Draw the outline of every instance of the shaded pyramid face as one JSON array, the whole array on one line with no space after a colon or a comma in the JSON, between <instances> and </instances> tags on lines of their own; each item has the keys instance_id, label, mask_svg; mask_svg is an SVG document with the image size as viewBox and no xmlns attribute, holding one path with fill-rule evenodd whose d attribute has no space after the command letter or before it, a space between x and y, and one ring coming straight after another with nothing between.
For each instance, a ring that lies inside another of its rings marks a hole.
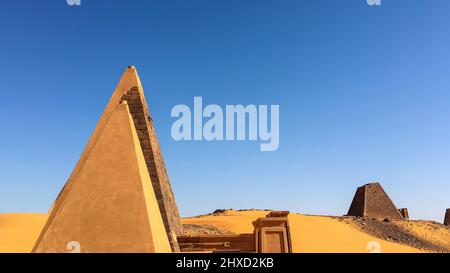
<instances>
[{"instance_id":1,"label":"shaded pyramid face","mask_svg":"<svg viewBox=\"0 0 450 273\"><path fill-rule=\"evenodd\" d=\"M181 235L183 231L175 201L154 130L140 82L135 69L130 66L124 74L108 104L73 172L51 209L50 216L34 248L34 252L66 252L69 242L79 243L82 252L167 252L179 250L176 235Z\"/></svg>"},{"instance_id":2,"label":"shaded pyramid face","mask_svg":"<svg viewBox=\"0 0 450 273\"><path fill-rule=\"evenodd\" d=\"M379 183L370 183L358 188L356 192L353 200L347 215L353 216L366 217L376 218L381 219L387 218L394 219L403 219L403 217L392 201Z\"/></svg>"}]
</instances>

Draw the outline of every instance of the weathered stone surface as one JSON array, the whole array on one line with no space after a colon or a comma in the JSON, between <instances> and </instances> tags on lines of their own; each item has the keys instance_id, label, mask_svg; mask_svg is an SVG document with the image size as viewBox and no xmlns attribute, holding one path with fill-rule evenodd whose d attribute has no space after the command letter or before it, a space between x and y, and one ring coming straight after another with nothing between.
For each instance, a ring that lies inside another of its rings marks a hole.
<instances>
[{"instance_id":1,"label":"weathered stone surface","mask_svg":"<svg viewBox=\"0 0 450 273\"><path fill-rule=\"evenodd\" d=\"M255 248L256 252L261 253L292 253L292 247L290 229L289 225L288 216L289 212L283 211L277 212L276 211L269 213L265 218L260 218L253 222L254 228Z\"/></svg>"},{"instance_id":2,"label":"weathered stone surface","mask_svg":"<svg viewBox=\"0 0 450 273\"><path fill-rule=\"evenodd\" d=\"M358 188L356 192L353 200L347 215L353 216L366 217L381 219L389 218L390 219L403 219L403 218L399 211L379 183L370 183Z\"/></svg>"},{"instance_id":3,"label":"weathered stone surface","mask_svg":"<svg viewBox=\"0 0 450 273\"><path fill-rule=\"evenodd\" d=\"M447 208L446 213L444 220L444 225L449 226L450 226L450 209L448 209Z\"/></svg>"},{"instance_id":4,"label":"weathered stone surface","mask_svg":"<svg viewBox=\"0 0 450 273\"><path fill-rule=\"evenodd\" d=\"M292 253L292 248L291 237L288 217L289 211L273 211L264 217L258 219L253 222L254 230L253 234L198 234L178 236L178 240L182 252L246 252L269 253ZM216 210L215 213L220 213L225 210Z\"/></svg>"},{"instance_id":5,"label":"weathered stone surface","mask_svg":"<svg viewBox=\"0 0 450 273\"><path fill-rule=\"evenodd\" d=\"M288 216L290 212L288 211L274 211L270 212L270 213L265 216L267 217L286 217Z\"/></svg>"},{"instance_id":6,"label":"weathered stone surface","mask_svg":"<svg viewBox=\"0 0 450 273\"><path fill-rule=\"evenodd\" d=\"M223 234L221 235L192 235L178 236L178 241L182 252L202 252L206 251L211 252L255 252L254 238L253 234Z\"/></svg>"},{"instance_id":7,"label":"weathered stone surface","mask_svg":"<svg viewBox=\"0 0 450 273\"><path fill-rule=\"evenodd\" d=\"M82 253L151 252L171 252L171 249L141 149L128 106L124 104L118 104L108 120L80 166L76 176L65 186L62 194L55 203L50 216L34 247L33 252L43 253L47 252L54 253L67 252L72 245L76 245Z\"/></svg>"}]
</instances>

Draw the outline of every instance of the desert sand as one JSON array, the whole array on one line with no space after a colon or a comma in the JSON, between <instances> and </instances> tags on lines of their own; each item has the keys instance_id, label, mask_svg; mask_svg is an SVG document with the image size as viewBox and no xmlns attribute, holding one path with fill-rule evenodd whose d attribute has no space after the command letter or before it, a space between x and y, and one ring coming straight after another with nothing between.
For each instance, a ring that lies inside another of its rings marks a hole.
<instances>
[{"instance_id":1,"label":"desert sand","mask_svg":"<svg viewBox=\"0 0 450 273\"><path fill-rule=\"evenodd\" d=\"M291 213L289 217L292 237L293 251L299 253L367 253L374 249L368 249L368 245L372 244L376 245L379 243L380 251L387 253L412 253L427 252L427 250L416 248L402 244L384 240L368 234L353 224L336 217L303 215ZM0 214L0 253L10 252L25 253L30 252L48 216L47 214ZM181 219L183 224L200 225L206 225L236 233L253 233L252 221L265 216L269 211L255 210L238 211L232 210L227 210L222 213L205 215ZM434 243L450 247L449 228L443 227L441 231L422 223L414 221L402 222L405 229Z\"/></svg>"},{"instance_id":2,"label":"desert sand","mask_svg":"<svg viewBox=\"0 0 450 273\"><path fill-rule=\"evenodd\" d=\"M290 213L289 219L292 237L293 252L300 253L367 253L373 251L379 245L379 252L390 253L420 253L428 251L397 243L391 242L369 235L361 230L354 224L344 221L340 218L324 216L312 216ZM253 232L252 222L260 217L264 217L268 212L255 210L242 211L228 210L219 214L213 214L182 219L182 224L204 225L208 225L235 233L249 233ZM440 233L436 234L429 229L424 228L422 223L416 223L413 221L407 221L408 229L424 238L433 240L441 245L450 244L450 230L444 227Z\"/></svg>"}]
</instances>

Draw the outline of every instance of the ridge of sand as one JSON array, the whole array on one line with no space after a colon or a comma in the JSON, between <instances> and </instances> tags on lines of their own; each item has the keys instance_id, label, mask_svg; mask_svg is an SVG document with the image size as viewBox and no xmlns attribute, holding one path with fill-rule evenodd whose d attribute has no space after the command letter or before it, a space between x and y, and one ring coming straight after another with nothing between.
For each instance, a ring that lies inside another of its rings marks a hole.
<instances>
[{"instance_id":1,"label":"ridge of sand","mask_svg":"<svg viewBox=\"0 0 450 273\"><path fill-rule=\"evenodd\" d=\"M402 221L398 223L403 229L409 232L419 238L430 242L446 249L446 252L450 252L450 227L445 226L442 224L432 221L419 221L413 220L415 221Z\"/></svg>"},{"instance_id":2,"label":"ridge of sand","mask_svg":"<svg viewBox=\"0 0 450 273\"><path fill-rule=\"evenodd\" d=\"M381 252L392 253L415 253L426 252L419 249L380 239L365 233L353 226L340 221L335 217L303 215L291 213L289 219L292 237L293 251L297 253L367 253L373 251L373 245L379 245ZM253 233L252 221L267 215L268 211L248 210L243 211L227 210L221 213L219 213L181 219L183 224L209 225L236 233Z\"/></svg>"}]
</instances>

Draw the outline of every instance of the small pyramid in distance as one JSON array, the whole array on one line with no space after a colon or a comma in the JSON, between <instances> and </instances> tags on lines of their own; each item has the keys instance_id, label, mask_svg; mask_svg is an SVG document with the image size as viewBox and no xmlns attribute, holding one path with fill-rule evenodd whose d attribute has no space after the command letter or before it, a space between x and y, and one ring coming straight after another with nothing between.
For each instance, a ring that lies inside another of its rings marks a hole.
<instances>
[{"instance_id":1,"label":"small pyramid in distance","mask_svg":"<svg viewBox=\"0 0 450 273\"><path fill-rule=\"evenodd\" d=\"M392 219L403 219L403 217L395 205L387 194L382 187L380 183L376 182L366 184L358 188L356 192L349 210L347 215L351 216L366 217L381 219L389 218Z\"/></svg>"},{"instance_id":2,"label":"small pyramid in distance","mask_svg":"<svg viewBox=\"0 0 450 273\"><path fill-rule=\"evenodd\" d=\"M35 245L33 252L66 252L67 243L74 241L79 243L82 252L163 252L180 251L176 236L183 233L178 211L162 156L137 72L133 66L129 66L123 75L69 179L51 208L49 217Z\"/></svg>"}]
</instances>

